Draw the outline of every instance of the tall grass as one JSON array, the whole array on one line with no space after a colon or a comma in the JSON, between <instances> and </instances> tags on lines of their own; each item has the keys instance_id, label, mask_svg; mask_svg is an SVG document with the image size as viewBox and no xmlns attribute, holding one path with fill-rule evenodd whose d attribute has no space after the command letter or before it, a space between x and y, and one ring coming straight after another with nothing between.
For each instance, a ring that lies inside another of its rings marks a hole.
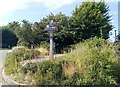
<instances>
[{"instance_id":1,"label":"tall grass","mask_svg":"<svg viewBox=\"0 0 120 87\"><path fill-rule=\"evenodd\" d=\"M34 84L42 84L46 85L51 84L51 85L55 84L64 85L101 85L116 84L120 83L120 73L119 75L120 69L120 59L118 55L115 52L114 48L113 43L107 43L104 39L98 38L95 37L85 41L86 42L79 43L74 46L70 53L63 57L52 61L43 62L42 65L47 68L41 69L40 66L41 68L41 63L38 63L39 67L37 68L39 68L37 76L40 76L40 78L33 78L34 80ZM59 76L57 77L56 78L56 73ZM48 72L50 73L45 73ZM58 68L55 68L56 67Z\"/></svg>"},{"instance_id":2,"label":"tall grass","mask_svg":"<svg viewBox=\"0 0 120 87\"><path fill-rule=\"evenodd\" d=\"M37 85L101 85L116 84L120 83L120 73L119 75L120 69L120 59L115 50L114 49L113 43L107 43L104 39L98 38L95 37L87 40L81 43L76 44L71 51L64 56L61 57L54 60L48 60L43 62L37 63L28 63L24 66L22 66L19 68L21 73L22 73L25 75L30 75L32 80L32 84Z\"/></svg>"}]
</instances>

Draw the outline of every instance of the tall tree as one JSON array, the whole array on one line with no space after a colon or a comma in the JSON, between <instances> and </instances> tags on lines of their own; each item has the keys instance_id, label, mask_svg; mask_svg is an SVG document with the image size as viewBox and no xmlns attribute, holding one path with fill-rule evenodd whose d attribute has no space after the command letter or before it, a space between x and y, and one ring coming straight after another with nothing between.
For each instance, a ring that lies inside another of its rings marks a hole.
<instances>
[{"instance_id":1,"label":"tall tree","mask_svg":"<svg viewBox=\"0 0 120 87\"><path fill-rule=\"evenodd\" d=\"M110 17L112 16L109 16L108 11L109 11L109 7L102 1L98 2L94 2L95 1L91 2L84 2L79 6L75 8L72 14L71 21L71 27L75 32L75 34L77 41L86 40L84 39L89 39L91 37L98 36L96 37L101 37L105 39L108 39L109 37L109 31L112 30L113 27L112 26L110 22Z\"/></svg>"},{"instance_id":2,"label":"tall tree","mask_svg":"<svg viewBox=\"0 0 120 87\"><path fill-rule=\"evenodd\" d=\"M44 33L44 28L42 28L40 23L39 22L35 22L34 24L33 22L32 29L33 29L32 34L34 36L31 36L35 39L33 39L33 43L36 47L38 45L43 41L44 41L45 38L44 37L45 31Z\"/></svg>"},{"instance_id":3,"label":"tall tree","mask_svg":"<svg viewBox=\"0 0 120 87\"><path fill-rule=\"evenodd\" d=\"M19 41L18 40L18 45L22 45L30 47L31 45L32 43L33 45L33 41L34 39L32 33L33 29L32 31L32 25L29 21L25 20L23 20L21 25L20 29L16 31L16 33L18 37Z\"/></svg>"},{"instance_id":4,"label":"tall tree","mask_svg":"<svg viewBox=\"0 0 120 87\"><path fill-rule=\"evenodd\" d=\"M16 34L16 33L20 28L20 23L16 21L12 21L14 22L11 22L7 25L12 32Z\"/></svg>"},{"instance_id":5,"label":"tall tree","mask_svg":"<svg viewBox=\"0 0 120 87\"><path fill-rule=\"evenodd\" d=\"M58 27L58 31L54 32L54 37L53 37L55 45L56 51L57 52L61 52L63 48L64 48L74 43L73 37L73 33L70 31L69 24L69 17L64 14L60 13L59 13L55 15L51 13L51 14L47 16L47 17L42 19L40 23L40 29L43 30L44 34L43 32L44 35L43 36L44 39L42 40L45 41L49 42L49 33L46 31L44 31L46 26L46 24L47 26L52 19L54 22Z\"/></svg>"}]
</instances>

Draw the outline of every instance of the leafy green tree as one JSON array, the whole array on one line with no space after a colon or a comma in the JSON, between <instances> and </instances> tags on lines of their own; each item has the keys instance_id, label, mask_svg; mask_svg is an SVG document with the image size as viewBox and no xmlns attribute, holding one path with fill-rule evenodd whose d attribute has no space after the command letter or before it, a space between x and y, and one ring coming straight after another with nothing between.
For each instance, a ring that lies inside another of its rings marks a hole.
<instances>
[{"instance_id":1,"label":"leafy green tree","mask_svg":"<svg viewBox=\"0 0 120 87\"><path fill-rule=\"evenodd\" d=\"M16 32L19 39L18 44L19 45L23 45L28 47L32 46L30 45L33 44L33 40L34 38L32 36L32 30L33 32L32 28L32 24L25 20L23 20L20 28L18 31L19 32Z\"/></svg>"},{"instance_id":2,"label":"leafy green tree","mask_svg":"<svg viewBox=\"0 0 120 87\"><path fill-rule=\"evenodd\" d=\"M7 25L12 32L16 34L17 34L17 30L18 32L20 28L20 23L16 21L12 21L14 22L11 22Z\"/></svg>"},{"instance_id":3,"label":"leafy green tree","mask_svg":"<svg viewBox=\"0 0 120 87\"><path fill-rule=\"evenodd\" d=\"M72 16L70 20L71 22L70 27L71 25L71 29L73 29L75 33L75 37L76 35L75 40L76 38L78 42L82 40L89 39L91 37L98 36L96 37L101 37L105 39L108 39L109 37L109 31L112 30L113 27L112 26L110 22L110 17L112 16L109 16L108 11L109 11L109 7L102 1L98 2L94 2L94 1L92 2L84 2L79 6L75 8L72 14Z\"/></svg>"},{"instance_id":4,"label":"leafy green tree","mask_svg":"<svg viewBox=\"0 0 120 87\"><path fill-rule=\"evenodd\" d=\"M34 22L36 23L33 23L32 28L33 29L32 33L34 40L33 38L33 43L36 47L38 45L43 41L47 40L45 38L44 36L45 34L44 28L41 27L44 27L40 25L42 24L38 22ZM45 39L45 40L44 40L44 39Z\"/></svg>"},{"instance_id":5,"label":"leafy green tree","mask_svg":"<svg viewBox=\"0 0 120 87\"><path fill-rule=\"evenodd\" d=\"M46 26L46 24L47 26L52 19L54 22L58 27L58 31L54 32L54 39L53 37L54 41L56 50L56 52L59 52L60 53L63 49L64 48L74 43L73 36L74 33L71 32L69 28L69 17L64 14L60 13L55 15L51 13L52 14L50 14L45 18L43 18L39 24L40 24L40 29L44 32L43 35L44 33L43 38L44 38L43 41L45 41L49 43L49 33L46 31L44 31Z\"/></svg>"},{"instance_id":6,"label":"leafy green tree","mask_svg":"<svg viewBox=\"0 0 120 87\"><path fill-rule=\"evenodd\" d=\"M25 20L23 20L22 23L21 23L14 21L8 24L9 27L11 31L13 31L16 35L18 39L17 45L21 45L29 47L32 45L30 44L33 44L34 37L32 31L33 31L32 26L32 25L29 21Z\"/></svg>"},{"instance_id":7,"label":"leafy green tree","mask_svg":"<svg viewBox=\"0 0 120 87\"><path fill-rule=\"evenodd\" d=\"M8 24L9 27L11 31L13 31L16 35L18 39L18 45L24 45L30 47L32 44L36 46L44 42L47 43L49 43L49 33L46 31L45 30L46 24L47 26L52 19L54 22L58 27L58 31L56 32L54 32L54 39L53 37L55 44L56 52L60 53L61 52L67 48L71 45L79 42L90 38L95 36L105 38L103 39L108 39L109 37L109 31L112 30L113 27L110 22L110 17L108 13L109 9L109 8L103 1L97 2L92 1L94 2L83 2L80 6L75 8L71 16L70 17L65 15L66 14L59 13L55 15L51 13L45 18L44 18L40 20L42 21L33 23L33 24L28 21L24 20L23 19L22 24L18 22L14 21Z\"/></svg>"}]
</instances>

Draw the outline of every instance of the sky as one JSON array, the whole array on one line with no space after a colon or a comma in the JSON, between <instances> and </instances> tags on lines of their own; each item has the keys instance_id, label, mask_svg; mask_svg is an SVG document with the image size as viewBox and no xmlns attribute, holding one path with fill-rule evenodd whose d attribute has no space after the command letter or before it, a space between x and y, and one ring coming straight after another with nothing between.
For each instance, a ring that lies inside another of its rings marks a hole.
<instances>
[{"instance_id":1,"label":"sky","mask_svg":"<svg viewBox=\"0 0 120 87\"><path fill-rule=\"evenodd\" d=\"M34 22L38 21L38 22L44 17L45 17L51 13L55 14L61 12L68 16L70 16L72 12L76 6L76 5L80 5L83 2L87 0L8 0L10 1L6 0L0 0L0 26L7 25L9 22L16 21L20 22L25 19L33 23ZM110 37L110 40L114 42L114 32L116 29L118 34L118 1L120 0L105 0L106 4L108 5L110 10L109 9L109 13L111 16L111 20L112 24L114 27L114 28L111 32L113 33ZM100 0L96 0L94 1L98 1Z\"/></svg>"}]
</instances>

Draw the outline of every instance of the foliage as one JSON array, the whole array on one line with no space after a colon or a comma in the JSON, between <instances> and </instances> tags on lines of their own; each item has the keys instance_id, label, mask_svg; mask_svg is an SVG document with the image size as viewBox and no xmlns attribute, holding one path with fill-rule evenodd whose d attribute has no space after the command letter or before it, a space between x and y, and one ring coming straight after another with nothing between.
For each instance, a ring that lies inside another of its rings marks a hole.
<instances>
[{"instance_id":1,"label":"foliage","mask_svg":"<svg viewBox=\"0 0 120 87\"><path fill-rule=\"evenodd\" d=\"M15 55L12 53L8 53L10 54L7 54L4 65L4 70L6 74L13 74L11 73L17 72L17 70L19 66L18 62Z\"/></svg>"},{"instance_id":2,"label":"foliage","mask_svg":"<svg viewBox=\"0 0 120 87\"><path fill-rule=\"evenodd\" d=\"M90 38L95 36L105 38L103 39L108 39L109 37L109 31L113 28L110 22L110 17L108 13L109 9L109 8L103 1L97 2L92 1L94 2L84 2L79 6L75 8L72 14L72 16L67 16L61 12L56 14L52 14L52 13L40 20L40 22L30 23L29 21L23 20L22 23L21 23L14 21L8 24L7 27L13 32L14 32L18 39L17 45L21 45L26 46L30 48L32 45L36 47L37 46L39 46L42 42L49 43L49 33L46 31L45 30L46 24L47 26L52 19L54 22L58 27L58 31L56 32L54 32L54 37L53 37L55 44L55 52L58 53L63 53L63 49L67 51L70 46L79 42Z\"/></svg>"},{"instance_id":3,"label":"foliage","mask_svg":"<svg viewBox=\"0 0 120 87\"><path fill-rule=\"evenodd\" d=\"M0 27L0 32L3 32L1 33L2 35L2 48L6 48L16 46L17 42L17 38L15 34L11 31L9 29L7 26L2 26L4 27Z\"/></svg>"},{"instance_id":4,"label":"foliage","mask_svg":"<svg viewBox=\"0 0 120 87\"><path fill-rule=\"evenodd\" d=\"M27 47L31 46L32 42L33 42L32 35L32 30L31 25L28 21L24 20L22 21L23 23L20 28L20 25L18 25L18 31L16 28L15 32L19 40L18 41L18 45L20 45L27 46Z\"/></svg>"},{"instance_id":5,"label":"foliage","mask_svg":"<svg viewBox=\"0 0 120 87\"><path fill-rule=\"evenodd\" d=\"M22 69L20 69L22 73L26 74L27 73L32 74L36 72L37 70L37 65L33 63L28 63L22 67L20 68Z\"/></svg>"},{"instance_id":6,"label":"foliage","mask_svg":"<svg viewBox=\"0 0 120 87\"><path fill-rule=\"evenodd\" d=\"M71 21L70 23L72 24L70 24L75 33L75 34L77 41L81 41L82 39L85 40L95 36L105 38L103 39L108 39L109 37L109 31L112 30L113 27L112 26L110 22L111 19L109 18L112 16L109 16L108 11L109 11L109 7L105 4L106 3L102 1L98 2L93 1L91 2L87 1L89 2L84 2L79 6L77 6L74 10L72 14L72 16L70 20Z\"/></svg>"},{"instance_id":7,"label":"foliage","mask_svg":"<svg viewBox=\"0 0 120 87\"><path fill-rule=\"evenodd\" d=\"M117 35L117 40L120 41L120 34Z\"/></svg>"},{"instance_id":8,"label":"foliage","mask_svg":"<svg viewBox=\"0 0 120 87\"><path fill-rule=\"evenodd\" d=\"M106 43L103 39L99 39L95 38L93 39L92 39L85 41L85 42L77 46L76 48L78 48L78 46L79 46L79 49L74 50L71 54L70 56L74 56L74 58L80 58L79 59L79 60L77 59L78 63L80 67L80 72L81 74L87 82L87 83L92 84L114 84L119 83L119 80L117 79L120 79L119 74L115 72L119 72L119 66L120 68L119 60L118 56L115 53L115 51L113 47L113 44L106 44Z\"/></svg>"},{"instance_id":9,"label":"foliage","mask_svg":"<svg viewBox=\"0 0 120 87\"><path fill-rule=\"evenodd\" d=\"M41 30L44 30L46 26L46 24L47 26L52 19L54 22L58 27L58 31L54 32L54 38L53 36L55 47L56 50L54 50L58 53L60 53L63 49L65 47L72 43L73 43L72 36L72 32L69 32L68 29L69 17L64 14L60 13L56 14L57 15L51 14L47 16L47 17L42 19L40 23L40 26ZM49 37L48 39L49 35L47 31L44 31L44 35L42 36L45 38L41 40L44 41L48 43L49 39Z\"/></svg>"},{"instance_id":10,"label":"foliage","mask_svg":"<svg viewBox=\"0 0 120 87\"><path fill-rule=\"evenodd\" d=\"M25 47L20 47L16 48L13 48L12 52L8 53L5 60L4 67L6 74L11 74L17 72L18 72L19 69L21 65L20 66L20 62L26 60L36 58L39 54L40 56L40 52L36 50L31 50Z\"/></svg>"},{"instance_id":11,"label":"foliage","mask_svg":"<svg viewBox=\"0 0 120 87\"><path fill-rule=\"evenodd\" d=\"M113 28L111 24L110 23L110 17L108 13L109 8L108 7L105 3L101 1L102 2L84 2L78 7L76 7L72 14L73 15L69 17L64 14L60 13L55 15L51 14L44 18L39 22L31 23L29 21L23 20L21 25L19 22L13 22L8 24L7 26L11 32L12 31L17 36L18 40L18 45L28 46L30 49L31 45L38 46L40 45L46 48L48 47L42 44L44 43L48 43L49 41L49 36L48 32L44 30L47 24L52 20L53 20L58 27L58 32L54 32L54 39L56 51L58 53L63 52L61 51L70 47L68 46L79 43L72 47L75 48L70 50L72 51L62 58L57 59L53 61L53 60L44 61L39 63L28 63L24 66L21 66L20 63L21 61L34 58L40 54L40 52L33 49L31 50L27 48L21 48L13 49L13 51L7 55L4 66L5 72L10 75L17 72L21 72L32 77L32 83L36 85L78 85L82 84L82 85L86 84L91 85L99 85L116 84L120 83L120 77L119 73L120 69L120 60L114 49L114 45L111 43L108 44L104 39L108 39L109 31ZM80 41L84 41L80 43L79 44ZM91 37L95 37L96 38L91 38ZM101 38L97 38L97 37L101 37Z\"/></svg>"},{"instance_id":12,"label":"foliage","mask_svg":"<svg viewBox=\"0 0 120 87\"><path fill-rule=\"evenodd\" d=\"M116 52L120 57L120 41L116 41L115 43L114 41L114 47L116 51Z\"/></svg>"},{"instance_id":13,"label":"foliage","mask_svg":"<svg viewBox=\"0 0 120 87\"><path fill-rule=\"evenodd\" d=\"M36 63L28 63L24 66L21 66L20 71L27 75L29 74L32 78L32 84L37 85L101 85L116 84L120 83L120 77L119 73L120 69L120 60L118 56L119 55L116 55L114 48L113 43L107 43L104 39L98 38L95 37L87 40L81 43L75 45L71 52L69 53L65 56L58 58L54 60L47 60L42 62Z\"/></svg>"},{"instance_id":14,"label":"foliage","mask_svg":"<svg viewBox=\"0 0 120 87\"><path fill-rule=\"evenodd\" d=\"M36 48L37 51L39 51L41 56L45 56L49 54L49 51L45 48L43 48L39 47L41 48Z\"/></svg>"},{"instance_id":15,"label":"foliage","mask_svg":"<svg viewBox=\"0 0 120 87\"><path fill-rule=\"evenodd\" d=\"M49 48L50 44L45 42L41 42L40 44L40 48L44 48L48 50L49 50Z\"/></svg>"},{"instance_id":16,"label":"foliage","mask_svg":"<svg viewBox=\"0 0 120 87\"><path fill-rule=\"evenodd\" d=\"M28 46L26 47L31 47L32 43L33 45L36 39L38 34L37 35L38 31L34 31L36 30L36 25L35 27L36 22L34 25L28 21L27 20L23 20L21 25L19 22L14 21L12 22L7 25L11 31L13 31L16 35L18 39L18 41L17 45ZM40 30L38 28L40 27L37 27L37 30Z\"/></svg>"}]
</instances>

